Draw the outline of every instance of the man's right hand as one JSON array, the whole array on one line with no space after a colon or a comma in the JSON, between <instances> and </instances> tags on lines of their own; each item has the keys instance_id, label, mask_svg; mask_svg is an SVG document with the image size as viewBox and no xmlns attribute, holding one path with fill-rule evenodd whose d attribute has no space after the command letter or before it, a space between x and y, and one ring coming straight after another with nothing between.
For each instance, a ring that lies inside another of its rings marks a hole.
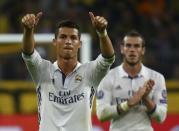
<instances>
[{"instance_id":1,"label":"man's right hand","mask_svg":"<svg viewBox=\"0 0 179 131\"><path fill-rule=\"evenodd\" d=\"M32 29L37 25L39 20L42 15L42 12L40 12L36 15L32 14L27 14L23 17L21 21L24 26L25 29Z\"/></svg>"},{"instance_id":2,"label":"man's right hand","mask_svg":"<svg viewBox=\"0 0 179 131\"><path fill-rule=\"evenodd\" d=\"M142 99L145 95L148 95L152 88L154 84L153 80L149 80L145 82L142 88L141 86L138 91L134 93L132 97L128 100L128 106L131 107L132 107L138 104ZM146 90L150 89L150 91L149 92Z\"/></svg>"}]
</instances>

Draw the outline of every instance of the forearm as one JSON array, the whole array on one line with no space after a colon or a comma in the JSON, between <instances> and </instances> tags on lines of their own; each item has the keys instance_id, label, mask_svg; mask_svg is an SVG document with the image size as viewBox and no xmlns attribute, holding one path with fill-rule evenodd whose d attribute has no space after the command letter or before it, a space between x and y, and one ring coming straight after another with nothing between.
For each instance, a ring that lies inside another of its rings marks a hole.
<instances>
[{"instance_id":1,"label":"forearm","mask_svg":"<svg viewBox=\"0 0 179 131\"><path fill-rule=\"evenodd\" d=\"M166 118L167 112L167 108L164 106L160 105L156 105L156 107L155 111L151 114L150 113L150 117L160 123L164 122L164 121Z\"/></svg>"},{"instance_id":2,"label":"forearm","mask_svg":"<svg viewBox=\"0 0 179 131\"><path fill-rule=\"evenodd\" d=\"M34 50L35 41L34 38L34 33L33 29L24 29L23 39L23 43L22 47L23 53L28 54L32 54Z\"/></svg>"},{"instance_id":3,"label":"forearm","mask_svg":"<svg viewBox=\"0 0 179 131\"><path fill-rule=\"evenodd\" d=\"M145 105L146 106L148 111L147 111L150 117L158 122L163 122L165 120L166 116L166 107L155 104L151 99L147 97L148 98L143 99L143 101Z\"/></svg>"},{"instance_id":4,"label":"forearm","mask_svg":"<svg viewBox=\"0 0 179 131\"><path fill-rule=\"evenodd\" d=\"M98 105L97 108L98 108L97 113L98 119L101 121L106 121L116 118L121 117L119 116L127 112L128 112L129 108L128 104L127 106L127 101L125 102L123 102L119 104L115 105Z\"/></svg>"},{"instance_id":5,"label":"forearm","mask_svg":"<svg viewBox=\"0 0 179 131\"><path fill-rule=\"evenodd\" d=\"M101 52L104 57L109 58L113 56L114 54L114 49L111 41L106 31L106 34L99 35L100 45Z\"/></svg>"},{"instance_id":6,"label":"forearm","mask_svg":"<svg viewBox=\"0 0 179 131\"><path fill-rule=\"evenodd\" d=\"M143 97L143 101L148 111L149 112L150 112L155 108L156 104L148 97L144 98Z\"/></svg>"},{"instance_id":7,"label":"forearm","mask_svg":"<svg viewBox=\"0 0 179 131\"><path fill-rule=\"evenodd\" d=\"M98 105L97 115L99 120L102 121L107 121L112 119L116 117L118 117L118 113L117 110L116 105L100 105L99 107Z\"/></svg>"}]
</instances>

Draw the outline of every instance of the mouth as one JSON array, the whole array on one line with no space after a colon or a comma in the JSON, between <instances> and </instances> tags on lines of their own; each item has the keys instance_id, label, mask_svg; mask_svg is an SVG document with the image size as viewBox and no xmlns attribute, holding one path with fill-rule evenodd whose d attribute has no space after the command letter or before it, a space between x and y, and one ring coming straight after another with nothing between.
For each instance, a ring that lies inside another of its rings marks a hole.
<instances>
[{"instance_id":1,"label":"mouth","mask_svg":"<svg viewBox=\"0 0 179 131\"><path fill-rule=\"evenodd\" d=\"M73 48L71 47L64 47L64 50L73 50Z\"/></svg>"},{"instance_id":2,"label":"mouth","mask_svg":"<svg viewBox=\"0 0 179 131\"><path fill-rule=\"evenodd\" d=\"M132 54L128 56L130 57L128 58L135 58L137 56L133 54Z\"/></svg>"}]
</instances>

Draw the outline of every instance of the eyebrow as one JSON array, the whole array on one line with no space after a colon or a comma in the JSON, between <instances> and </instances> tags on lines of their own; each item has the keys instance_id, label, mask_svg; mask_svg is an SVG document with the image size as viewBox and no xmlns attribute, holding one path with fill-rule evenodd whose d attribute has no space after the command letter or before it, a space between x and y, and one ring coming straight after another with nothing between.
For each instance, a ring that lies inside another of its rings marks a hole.
<instances>
[{"instance_id":1,"label":"eyebrow","mask_svg":"<svg viewBox=\"0 0 179 131\"><path fill-rule=\"evenodd\" d=\"M142 44L138 43L132 43L134 44L130 43L124 43L124 46L133 47L142 47Z\"/></svg>"},{"instance_id":2,"label":"eyebrow","mask_svg":"<svg viewBox=\"0 0 179 131\"><path fill-rule=\"evenodd\" d=\"M142 45L139 43L124 43L125 45L129 44L127 45Z\"/></svg>"}]
</instances>

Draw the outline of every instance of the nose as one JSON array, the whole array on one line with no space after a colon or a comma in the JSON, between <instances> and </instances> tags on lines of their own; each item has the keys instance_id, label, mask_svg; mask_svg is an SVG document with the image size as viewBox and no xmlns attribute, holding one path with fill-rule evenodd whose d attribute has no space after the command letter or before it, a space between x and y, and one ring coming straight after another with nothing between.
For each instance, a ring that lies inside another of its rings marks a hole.
<instances>
[{"instance_id":1,"label":"nose","mask_svg":"<svg viewBox=\"0 0 179 131\"><path fill-rule=\"evenodd\" d=\"M66 44L71 44L72 42L72 41L68 36L65 41Z\"/></svg>"},{"instance_id":2,"label":"nose","mask_svg":"<svg viewBox=\"0 0 179 131\"><path fill-rule=\"evenodd\" d=\"M131 46L129 49L129 51L135 51L136 50L135 46Z\"/></svg>"}]
</instances>

